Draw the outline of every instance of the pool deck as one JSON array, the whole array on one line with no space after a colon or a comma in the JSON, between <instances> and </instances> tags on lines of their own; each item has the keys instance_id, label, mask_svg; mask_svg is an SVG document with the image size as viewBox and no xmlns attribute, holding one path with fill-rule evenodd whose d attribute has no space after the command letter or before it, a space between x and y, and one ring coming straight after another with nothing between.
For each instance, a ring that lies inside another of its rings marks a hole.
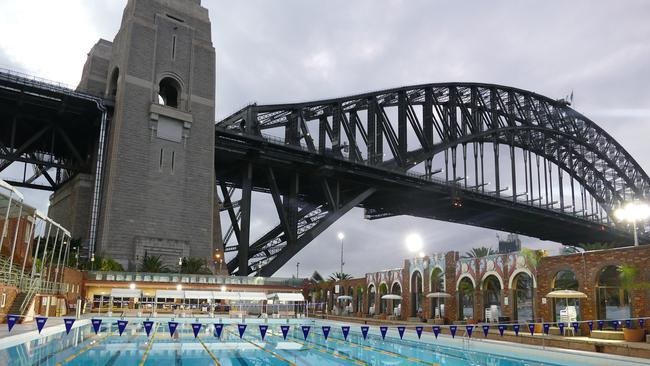
<instances>
[{"instance_id":1,"label":"pool deck","mask_svg":"<svg viewBox=\"0 0 650 366\"><path fill-rule=\"evenodd\" d=\"M483 324L475 324L476 328L473 334L473 338L479 339L486 339L531 345L610 354L648 359L650 359L650 343L640 342L627 342L619 340L610 340L598 339L582 336L565 336L536 334L532 336L529 333L527 328L520 331L517 337L513 331L505 331L503 336L499 335L498 329L494 328L490 329L487 337L483 337L483 330L479 327ZM337 316L327 315L323 316L317 315L314 319L324 319L333 320L341 322L352 322L360 324L375 325L400 325L413 326L420 325L424 326L424 331L428 332L432 332L432 323L414 322L389 320L343 316ZM456 335L461 337L465 335L465 330L464 326L459 325ZM449 334L448 328L441 328L441 334Z\"/></svg>"}]
</instances>

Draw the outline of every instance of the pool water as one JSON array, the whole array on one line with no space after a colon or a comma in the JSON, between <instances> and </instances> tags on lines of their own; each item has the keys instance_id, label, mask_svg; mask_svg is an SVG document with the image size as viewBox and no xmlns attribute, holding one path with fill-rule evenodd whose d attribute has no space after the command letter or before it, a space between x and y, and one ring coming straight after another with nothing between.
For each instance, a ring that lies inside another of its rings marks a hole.
<instances>
[{"instance_id":1,"label":"pool water","mask_svg":"<svg viewBox=\"0 0 650 366\"><path fill-rule=\"evenodd\" d=\"M0 365L95 365L99 366L120 365L183 365L187 366L202 365L308 365L492 365L496 366L539 365L639 365L644 363L630 359L616 363L602 355L589 356L497 342L490 342L441 336L437 341L431 334L424 334L421 341L411 330L400 340L395 328L390 329L384 341L379 334L378 327L372 327L367 339L363 339L358 326L353 326L348 338L344 340L339 323L327 323L331 328L328 340L324 338L321 328L326 323L304 320L300 324L308 324L312 327L305 341L300 325L293 323L285 341L282 335L279 324L270 324L264 341L261 340L258 324L251 322L240 340L237 324L225 325L221 339L214 337L212 325L204 325L196 339L189 323L179 325L176 336L170 337L167 321L156 322L148 338L140 322L131 319L122 336L118 335L116 322L105 320L108 324L102 325L100 335L95 335L91 325L86 325L75 328L67 335L63 332L37 339L0 350Z\"/></svg>"}]
</instances>

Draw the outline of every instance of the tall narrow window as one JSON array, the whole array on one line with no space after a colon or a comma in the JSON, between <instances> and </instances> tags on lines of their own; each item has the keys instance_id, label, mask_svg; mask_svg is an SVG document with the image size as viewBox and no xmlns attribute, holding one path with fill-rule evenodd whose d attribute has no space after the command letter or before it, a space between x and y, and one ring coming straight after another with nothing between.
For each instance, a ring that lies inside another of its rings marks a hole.
<instances>
[{"instance_id":1,"label":"tall narrow window","mask_svg":"<svg viewBox=\"0 0 650 366\"><path fill-rule=\"evenodd\" d=\"M159 86L159 93L158 100L159 104L165 105L171 107L178 108L179 103L180 89L181 89L179 83L175 80L169 77L165 77L160 81Z\"/></svg>"},{"instance_id":2,"label":"tall narrow window","mask_svg":"<svg viewBox=\"0 0 650 366\"><path fill-rule=\"evenodd\" d=\"M172 40L172 55L171 53L172 60L175 60L176 46L176 35L173 35Z\"/></svg>"},{"instance_id":3,"label":"tall narrow window","mask_svg":"<svg viewBox=\"0 0 650 366\"><path fill-rule=\"evenodd\" d=\"M175 162L175 151L172 151L171 158L171 170L172 174L174 172Z\"/></svg>"},{"instance_id":4,"label":"tall narrow window","mask_svg":"<svg viewBox=\"0 0 650 366\"><path fill-rule=\"evenodd\" d=\"M160 152L159 163L159 168L162 169L163 163L163 156L164 152L162 148L161 148Z\"/></svg>"}]
</instances>

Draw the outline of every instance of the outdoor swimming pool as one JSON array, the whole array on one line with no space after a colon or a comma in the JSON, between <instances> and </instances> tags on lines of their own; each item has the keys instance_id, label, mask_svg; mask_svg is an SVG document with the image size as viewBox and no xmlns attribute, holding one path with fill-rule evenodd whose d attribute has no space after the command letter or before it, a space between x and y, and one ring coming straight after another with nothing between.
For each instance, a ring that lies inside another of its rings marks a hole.
<instances>
[{"instance_id":1,"label":"outdoor swimming pool","mask_svg":"<svg viewBox=\"0 0 650 366\"><path fill-rule=\"evenodd\" d=\"M348 324L300 319L258 321L248 320L242 339L239 334L241 329L236 323L224 324L220 339L214 335L214 319L201 319L202 326L196 339L191 325L195 319L179 319L175 336L170 336L168 319L156 319L148 338L141 320L130 318L122 336L118 334L117 319L103 319L99 334L95 335L92 325L85 321L66 335L64 331L16 344L0 340L0 364L5 365L184 365L309 365L494 365L502 366L535 365L648 365L646 360L524 346L492 341L441 336L436 340L432 334L424 333L419 341L413 330L408 330L400 340L396 327L390 327L384 341L381 337L379 327L371 326L366 340L362 336L359 324ZM345 325L352 327L346 341L340 328ZM265 340L261 340L260 325L268 325ZM329 338L325 339L322 326L330 326ZM285 340L280 326L290 326ZM303 325L309 327L306 340L304 334Z\"/></svg>"}]
</instances>

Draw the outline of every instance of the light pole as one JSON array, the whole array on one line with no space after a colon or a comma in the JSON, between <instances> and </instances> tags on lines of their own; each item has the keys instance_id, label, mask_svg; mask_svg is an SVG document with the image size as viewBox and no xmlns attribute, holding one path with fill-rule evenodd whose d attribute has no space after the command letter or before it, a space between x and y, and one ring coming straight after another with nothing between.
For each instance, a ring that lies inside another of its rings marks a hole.
<instances>
[{"instance_id":1,"label":"light pole","mask_svg":"<svg viewBox=\"0 0 650 366\"><path fill-rule=\"evenodd\" d=\"M178 267L178 271L179 277L180 277L182 265L182 262L183 258L181 257L179 257Z\"/></svg>"},{"instance_id":2,"label":"light pole","mask_svg":"<svg viewBox=\"0 0 650 366\"><path fill-rule=\"evenodd\" d=\"M95 257L94 253L92 253L91 257L90 261L91 259L91 271L94 271L94 267Z\"/></svg>"},{"instance_id":3,"label":"light pole","mask_svg":"<svg viewBox=\"0 0 650 366\"><path fill-rule=\"evenodd\" d=\"M296 279L300 278L299 277L299 268L300 262L297 262L296 267Z\"/></svg>"},{"instance_id":4,"label":"light pole","mask_svg":"<svg viewBox=\"0 0 650 366\"><path fill-rule=\"evenodd\" d=\"M650 215L650 208L647 204L637 201L626 203L623 207L617 209L614 213L615 218L620 221L625 221L633 223L634 239L634 245L638 247L637 221L646 220Z\"/></svg>"},{"instance_id":5,"label":"light pole","mask_svg":"<svg viewBox=\"0 0 650 366\"><path fill-rule=\"evenodd\" d=\"M340 232L337 235L338 238L340 242L341 247L340 264L340 278L338 279L342 280L343 278L343 268L344 264L343 257L343 240L345 236L344 233Z\"/></svg>"}]
</instances>

